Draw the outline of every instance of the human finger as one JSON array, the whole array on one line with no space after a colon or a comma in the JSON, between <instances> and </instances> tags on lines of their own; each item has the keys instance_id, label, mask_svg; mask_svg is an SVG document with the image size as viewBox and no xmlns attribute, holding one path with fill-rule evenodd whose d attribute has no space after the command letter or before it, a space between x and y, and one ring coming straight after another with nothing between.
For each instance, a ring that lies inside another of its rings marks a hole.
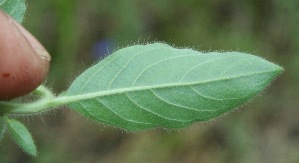
<instances>
[{"instance_id":1,"label":"human finger","mask_svg":"<svg viewBox=\"0 0 299 163\"><path fill-rule=\"evenodd\" d=\"M16 97L24 95L32 91L36 88L43 82L47 75L49 69L49 65L51 58L49 54L36 38L35 38L24 28L4 12L0 10L0 100L5 100L12 99Z\"/></svg>"}]
</instances>

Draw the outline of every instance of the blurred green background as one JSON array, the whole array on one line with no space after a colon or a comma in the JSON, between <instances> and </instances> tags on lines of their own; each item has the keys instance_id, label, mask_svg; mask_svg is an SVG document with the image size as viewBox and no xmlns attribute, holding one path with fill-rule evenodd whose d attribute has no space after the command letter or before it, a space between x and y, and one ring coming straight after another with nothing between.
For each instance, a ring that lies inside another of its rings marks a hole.
<instances>
[{"instance_id":1,"label":"blurred green background","mask_svg":"<svg viewBox=\"0 0 299 163\"><path fill-rule=\"evenodd\" d=\"M244 107L209 122L197 123L187 128L179 130L168 130L158 129L137 133L133 133L95 123L66 108L61 108L52 112L20 118L28 127L33 135L39 151L38 157L33 158L25 154L14 144L12 139L6 134L0 146L0 163L74 163L117 162L132 163L146 162L227 163L299 163L299 157L299 67L299 0L293 0L186 0L182 1L164 0L153 0L149 1L135 0L120 1L114 0L53 0L49 1L27 0L28 6L24 26L40 40L52 55L52 61L50 73L46 83L57 93L65 90L73 79L103 56L97 56L109 53L115 49L133 44L160 41L169 43L178 47L190 47L203 51L240 51L255 54L281 65L285 68L285 72L265 91Z\"/></svg>"}]
</instances>

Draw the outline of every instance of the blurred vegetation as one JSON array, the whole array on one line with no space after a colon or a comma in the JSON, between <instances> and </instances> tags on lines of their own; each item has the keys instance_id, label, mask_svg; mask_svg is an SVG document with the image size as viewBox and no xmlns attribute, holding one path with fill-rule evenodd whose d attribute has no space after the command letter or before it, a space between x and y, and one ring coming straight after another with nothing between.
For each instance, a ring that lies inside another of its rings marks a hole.
<instances>
[{"instance_id":1,"label":"blurred vegetation","mask_svg":"<svg viewBox=\"0 0 299 163\"><path fill-rule=\"evenodd\" d=\"M285 72L264 92L247 105L227 115L209 122L197 123L185 129L179 130L169 130L159 129L135 133L130 133L117 129L97 124L82 117L73 111L63 108L50 113L22 118L34 136L38 147L39 153L37 158L32 158L23 153L19 149L6 134L0 146L0 162L8 163L57 163L70 162L74 163L97 162L163 162L238 163L260 163L264 162L279 163L299 163L299 99L299 0L212 0L208 1L188 0L181 1L159 0L143 1L139 0L123 1L99 0L54 0L48 1L28 0L28 9L24 25L29 30L42 42L53 57L51 71L46 84L51 87L58 93L66 89L70 82L79 74L91 65L97 62L92 55L95 42L108 40L113 43L115 47L122 47L133 44L157 41L164 41L179 47L190 47L203 51L241 51L256 54L281 65L285 68Z\"/></svg>"}]
</instances>

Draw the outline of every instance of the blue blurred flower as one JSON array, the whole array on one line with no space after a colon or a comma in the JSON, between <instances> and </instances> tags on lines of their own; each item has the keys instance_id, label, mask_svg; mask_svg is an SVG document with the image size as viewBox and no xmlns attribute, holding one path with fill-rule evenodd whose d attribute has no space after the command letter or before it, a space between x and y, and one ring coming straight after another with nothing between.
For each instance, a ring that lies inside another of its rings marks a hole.
<instances>
[{"instance_id":1,"label":"blue blurred flower","mask_svg":"<svg viewBox=\"0 0 299 163\"><path fill-rule=\"evenodd\" d=\"M100 40L94 43L94 45L92 47L92 57L97 60L101 60L102 59L106 56L110 54L114 51L115 47L115 43L112 40L108 39L104 39Z\"/></svg>"}]
</instances>

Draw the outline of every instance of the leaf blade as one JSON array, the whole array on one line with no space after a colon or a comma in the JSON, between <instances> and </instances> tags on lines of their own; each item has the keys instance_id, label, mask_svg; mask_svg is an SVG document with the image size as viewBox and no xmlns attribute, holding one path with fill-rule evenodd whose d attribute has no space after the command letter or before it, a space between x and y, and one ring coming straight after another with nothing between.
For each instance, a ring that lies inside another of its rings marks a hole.
<instances>
[{"instance_id":1,"label":"leaf blade","mask_svg":"<svg viewBox=\"0 0 299 163\"><path fill-rule=\"evenodd\" d=\"M0 143L4 135L6 129L6 125L2 117L0 115Z\"/></svg>"},{"instance_id":2,"label":"leaf blade","mask_svg":"<svg viewBox=\"0 0 299 163\"><path fill-rule=\"evenodd\" d=\"M2 9L17 21L17 22L22 23L24 19L24 15L26 10L26 5L25 0L0 0L0 9Z\"/></svg>"},{"instance_id":3,"label":"leaf blade","mask_svg":"<svg viewBox=\"0 0 299 163\"><path fill-rule=\"evenodd\" d=\"M76 79L67 92L67 96L85 95L88 99L70 104L70 107L82 114L95 120L108 124L131 130L141 130L155 127L178 128L186 126L197 121L208 120L232 109L239 106L253 97L270 83L282 70L282 68L258 57L247 54L234 52L220 53L203 53L188 49L176 49L166 44L156 43L157 44L139 45L126 48L118 51L86 71Z\"/></svg>"},{"instance_id":4,"label":"leaf blade","mask_svg":"<svg viewBox=\"0 0 299 163\"><path fill-rule=\"evenodd\" d=\"M27 129L23 124L16 120L7 118L5 119L7 126L7 128L10 134L14 140L19 146L22 149L27 153L33 156L36 156L37 154L36 146L35 145L31 135Z\"/></svg>"}]
</instances>

